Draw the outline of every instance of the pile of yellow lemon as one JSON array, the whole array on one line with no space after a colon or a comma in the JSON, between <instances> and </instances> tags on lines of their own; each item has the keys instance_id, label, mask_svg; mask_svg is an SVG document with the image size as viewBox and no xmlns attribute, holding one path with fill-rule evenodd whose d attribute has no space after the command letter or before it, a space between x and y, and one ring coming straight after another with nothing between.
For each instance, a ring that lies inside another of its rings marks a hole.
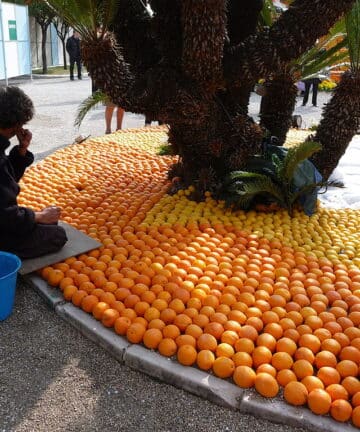
<instances>
[{"instance_id":1,"label":"pile of yellow lemon","mask_svg":"<svg viewBox=\"0 0 360 432\"><path fill-rule=\"evenodd\" d=\"M171 196L166 194L169 183L165 174L176 157L156 155L157 150L166 140L165 128L121 132L72 145L53 154L27 171L21 186L20 204L36 209L53 203L62 207L62 219L103 243L101 248L42 269L41 274L50 284L61 289L65 299L84 310L133 343L141 343L165 356L176 356L181 364L212 371L217 377L230 378L242 388L254 387L264 397L275 397L282 386L286 401L295 405L307 405L316 414L330 413L334 419L360 426L360 383L358 378L360 362L360 257L359 211L347 209L336 210L319 207L317 213L309 217L298 211L291 218L285 210L271 213L231 211L207 194L204 202L194 202L187 199L193 189L181 190Z\"/></svg>"}]
</instances>

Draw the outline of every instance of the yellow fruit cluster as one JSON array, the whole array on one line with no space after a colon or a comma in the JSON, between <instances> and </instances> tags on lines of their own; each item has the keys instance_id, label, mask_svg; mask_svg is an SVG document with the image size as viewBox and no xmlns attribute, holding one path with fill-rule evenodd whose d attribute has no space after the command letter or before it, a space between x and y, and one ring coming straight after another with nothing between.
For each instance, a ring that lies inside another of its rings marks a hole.
<instances>
[{"instance_id":1,"label":"yellow fruit cluster","mask_svg":"<svg viewBox=\"0 0 360 432\"><path fill-rule=\"evenodd\" d=\"M119 132L62 149L28 170L22 184L20 203L35 208L55 203L63 208L62 219L104 243L101 248L43 269L41 273L48 283L61 289L65 299L89 313L132 343L141 343L165 356L176 356L181 364L211 371L220 378L232 378L235 384L244 388L254 387L264 397L275 397L283 386L285 399L293 405L306 405L316 414L330 413L334 419L344 422L352 419L353 424L360 427L360 383L358 378L360 361L360 262L359 211L347 209L337 210L321 208L311 218L297 211L292 218L284 210L272 213L230 211L208 194L204 202L197 203L187 199L193 189L183 190L172 196L165 194L168 186L166 171L177 158L156 155L156 150L164 141L164 129Z\"/></svg>"}]
</instances>

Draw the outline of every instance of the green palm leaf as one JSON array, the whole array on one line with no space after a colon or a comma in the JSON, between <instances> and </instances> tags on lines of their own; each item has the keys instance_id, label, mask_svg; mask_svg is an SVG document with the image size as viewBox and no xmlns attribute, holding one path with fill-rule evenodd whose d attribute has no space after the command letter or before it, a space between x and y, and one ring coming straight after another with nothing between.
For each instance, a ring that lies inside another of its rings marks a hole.
<instances>
[{"instance_id":1,"label":"green palm leaf","mask_svg":"<svg viewBox=\"0 0 360 432\"><path fill-rule=\"evenodd\" d=\"M107 30L117 12L119 0L40 0L49 6L65 21L86 40L94 40L100 37L103 37L104 31L100 36L98 33L98 29L101 24L103 30Z\"/></svg>"},{"instance_id":2,"label":"green palm leaf","mask_svg":"<svg viewBox=\"0 0 360 432\"><path fill-rule=\"evenodd\" d=\"M360 67L360 0L357 0L354 6L350 12L345 16L346 29L348 37L348 44L351 68L354 72L359 71Z\"/></svg>"},{"instance_id":3,"label":"green palm leaf","mask_svg":"<svg viewBox=\"0 0 360 432\"><path fill-rule=\"evenodd\" d=\"M99 90L95 92L83 101L80 105L78 109L74 123L74 126L80 127L81 124L83 120L89 111L97 106L97 105L105 103L109 101L109 99L107 95L103 93Z\"/></svg>"},{"instance_id":4,"label":"green palm leaf","mask_svg":"<svg viewBox=\"0 0 360 432\"><path fill-rule=\"evenodd\" d=\"M289 185L293 177L296 169L298 167L299 163L309 158L316 152L321 150L321 144L313 141L306 141L296 146L290 148L287 153L283 162L283 170L280 177L289 183Z\"/></svg>"}]
</instances>

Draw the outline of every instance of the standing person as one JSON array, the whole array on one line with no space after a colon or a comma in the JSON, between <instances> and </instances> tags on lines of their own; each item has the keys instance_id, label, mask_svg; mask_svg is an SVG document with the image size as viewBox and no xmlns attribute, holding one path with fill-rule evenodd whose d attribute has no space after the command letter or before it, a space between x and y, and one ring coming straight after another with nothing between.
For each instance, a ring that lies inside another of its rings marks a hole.
<instances>
[{"instance_id":1,"label":"standing person","mask_svg":"<svg viewBox=\"0 0 360 432\"><path fill-rule=\"evenodd\" d=\"M111 132L111 126L113 113L116 107L117 110L116 117L116 119L117 125L116 130L118 130L122 129L122 123L125 110L118 106L117 106L107 98L107 100L108 101L104 102L105 108L105 117L106 129L105 134L110 134ZM98 91L98 89L93 80L92 81L92 94L93 94Z\"/></svg>"},{"instance_id":2,"label":"standing person","mask_svg":"<svg viewBox=\"0 0 360 432\"><path fill-rule=\"evenodd\" d=\"M113 113L116 108L116 121L117 123L116 130L120 130L122 128L122 124L124 113L124 109L120 107L115 105L113 102L110 101L105 103L105 117L106 129L105 133L110 135L111 131L111 126Z\"/></svg>"},{"instance_id":3,"label":"standing person","mask_svg":"<svg viewBox=\"0 0 360 432\"><path fill-rule=\"evenodd\" d=\"M307 79L304 79L303 81L305 85L305 89L304 94L302 106L306 106L309 97L309 93L312 85L312 104L315 108L317 105L317 98L318 88L321 81L322 80L318 77L315 76Z\"/></svg>"},{"instance_id":4,"label":"standing person","mask_svg":"<svg viewBox=\"0 0 360 432\"><path fill-rule=\"evenodd\" d=\"M66 45L66 49L69 55L70 59L70 80L74 80L74 66L76 62L78 78L80 80L82 79L81 70L81 57L79 33L75 31L74 31L72 36L68 39Z\"/></svg>"},{"instance_id":5,"label":"standing person","mask_svg":"<svg viewBox=\"0 0 360 432\"><path fill-rule=\"evenodd\" d=\"M17 197L20 191L18 183L28 166L32 164L35 156L28 150L32 137L31 132L23 127L33 117L34 109L32 101L19 87L0 87L0 249L17 255L21 258L32 258L57 251L63 247L67 240L65 230L57 225L60 215L60 208L53 206L47 207L40 211L35 211L29 208L18 206ZM16 136L19 144L12 148L8 156L5 152L10 145L10 139Z\"/></svg>"}]
</instances>

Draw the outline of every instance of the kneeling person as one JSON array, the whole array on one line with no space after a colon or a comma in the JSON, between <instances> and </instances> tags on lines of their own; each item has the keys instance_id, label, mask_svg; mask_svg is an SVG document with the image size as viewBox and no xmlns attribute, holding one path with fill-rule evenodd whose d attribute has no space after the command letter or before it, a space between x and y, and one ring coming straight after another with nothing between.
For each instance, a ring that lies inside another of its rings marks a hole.
<instances>
[{"instance_id":1,"label":"kneeling person","mask_svg":"<svg viewBox=\"0 0 360 432\"><path fill-rule=\"evenodd\" d=\"M26 123L32 119L34 112L33 104L29 97L18 87L1 87L0 92L0 249L15 254L24 259L31 258L54 252L62 248L67 241L67 237L64 229L57 225L60 215L60 209L56 207L48 207L38 212L29 208L18 206L17 197L20 191L18 183L28 166L34 162L34 156L28 149L32 136L31 132L23 127ZM19 144L12 148L8 156L5 151L10 145L10 139L15 136L18 140Z\"/></svg>"}]
</instances>

